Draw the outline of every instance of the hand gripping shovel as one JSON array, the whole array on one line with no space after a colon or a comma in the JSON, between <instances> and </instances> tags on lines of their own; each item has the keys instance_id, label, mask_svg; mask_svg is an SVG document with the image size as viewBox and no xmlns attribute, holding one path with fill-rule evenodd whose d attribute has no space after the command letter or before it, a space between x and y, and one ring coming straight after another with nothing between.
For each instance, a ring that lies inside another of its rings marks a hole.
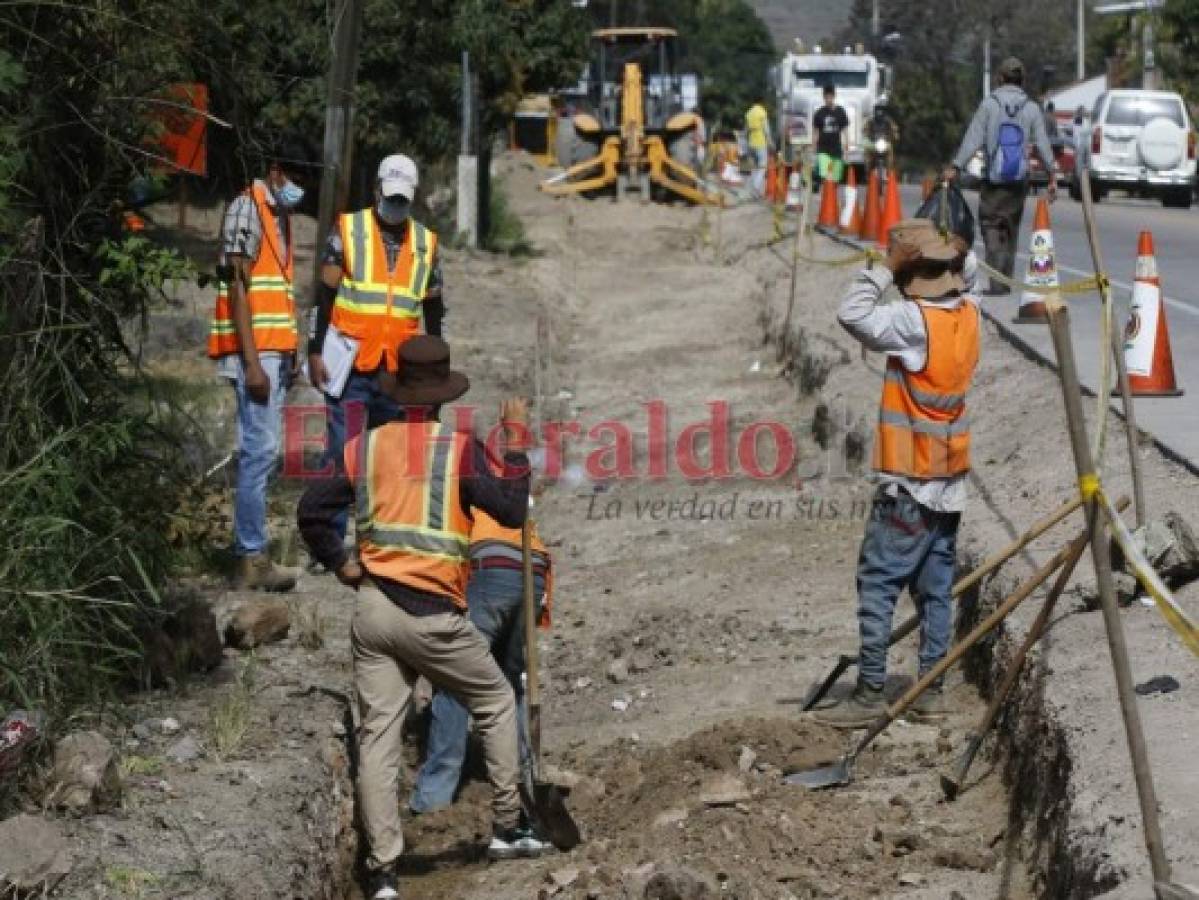
<instances>
[{"instance_id":1,"label":"hand gripping shovel","mask_svg":"<svg viewBox=\"0 0 1199 900\"><path fill-rule=\"evenodd\" d=\"M988 559L954 585L952 592L954 599L959 598L985 577L1038 537L1057 524L1082 505L1081 497L1076 497L1045 518L1035 524L1026 532L998 553ZM859 660L856 655L841 655L837 663L823 681L815 685L803 701L802 710L809 711L815 708L847 670ZM892 646L905 638L919 627L920 617L916 613L893 630L887 646Z\"/></svg>"},{"instance_id":2,"label":"hand gripping shovel","mask_svg":"<svg viewBox=\"0 0 1199 900\"><path fill-rule=\"evenodd\" d=\"M582 842L579 828L566 807L564 792L556 785L541 780L541 711L537 633L537 606L534 594L531 543L532 520L527 518L522 531L523 607L526 649L527 691L526 697L529 752L523 775L523 793L526 807L545 835L558 850L569 851Z\"/></svg>"},{"instance_id":3,"label":"hand gripping shovel","mask_svg":"<svg viewBox=\"0 0 1199 900\"><path fill-rule=\"evenodd\" d=\"M851 781L853 768L859 755L893 722L903 714L927 688L935 682L974 645L991 631L1065 562L1073 556L1081 554L1089 542L1090 532L1086 530L1054 556L981 622L939 662L895 702L887 706L885 711L869 728L861 740L838 763L816 769L787 774L784 779L787 784L804 786L810 789L821 789L846 785Z\"/></svg>"}]
</instances>

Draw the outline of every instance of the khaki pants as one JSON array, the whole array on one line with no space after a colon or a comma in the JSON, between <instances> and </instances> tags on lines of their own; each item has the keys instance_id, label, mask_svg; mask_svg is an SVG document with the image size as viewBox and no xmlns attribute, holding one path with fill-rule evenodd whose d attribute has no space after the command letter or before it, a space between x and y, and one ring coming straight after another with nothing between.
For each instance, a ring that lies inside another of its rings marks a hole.
<instances>
[{"instance_id":1,"label":"khaki pants","mask_svg":"<svg viewBox=\"0 0 1199 900\"><path fill-rule=\"evenodd\" d=\"M520 814L518 752L515 703L512 688L496 663L485 640L464 615L448 613L417 617L407 614L367 580L359 590L351 630L355 685L361 718L359 733L359 803L370 849L368 864L371 869L387 867L401 855L404 846L399 810L399 789L402 749L401 732L417 678L423 675L435 686L457 695L469 708L483 740L488 776L494 790L493 809L496 823L505 828L516 824Z\"/></svg>"}]
</instances>

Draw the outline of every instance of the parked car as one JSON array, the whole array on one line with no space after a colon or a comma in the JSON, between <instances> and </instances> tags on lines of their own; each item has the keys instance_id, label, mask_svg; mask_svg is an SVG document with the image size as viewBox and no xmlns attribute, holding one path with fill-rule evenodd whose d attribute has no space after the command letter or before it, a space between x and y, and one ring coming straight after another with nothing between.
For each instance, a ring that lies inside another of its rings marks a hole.
<instances>
[{"instance_id":1,"label":"parked car","mask_svg":"<svg viewBox=\"0 0 1199 900\"><path fill-rule=\"evenodd\" d=\"M1165 206L1187 208L1191 207L1196 180L1196 136L1184 101L1176 92L1120 89L1107 92L1100 97L1093 112L1089 140L1082 143L1082 155L1070 192L1077 201L1081 199L1079 179L1085 169L1090 180L1091 194L1097 202L1111 189L1123 189L1135 195L1159 197Z\"/></svg>"}]
</instances>

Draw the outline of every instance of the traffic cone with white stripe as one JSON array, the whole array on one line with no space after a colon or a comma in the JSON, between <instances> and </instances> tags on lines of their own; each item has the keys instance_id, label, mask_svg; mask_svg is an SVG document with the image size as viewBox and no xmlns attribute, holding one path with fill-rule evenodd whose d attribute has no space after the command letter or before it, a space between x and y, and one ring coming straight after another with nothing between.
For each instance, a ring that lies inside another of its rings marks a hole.
<instances>
[{"instance_id":1,"label":"traffic cone with white stripe","mask_svg":"<svg viewBox=\"0 0 1199 900\"><path fill-rule=\"evenodd\" d=\"M902 206L899 191L899 179L897 171L893 169L887 173L887 181L885 191L885 198L879 220L878 247L884 251L888 248L890 230L903 219Z\"/></svg>"},{"instance_id":2,"label":"traffic cone with white stripe","mask_svg":"<svg viewBox=\"0 0 1199 900\"><path fill-rule=\"evenodd\" d=\"M831 178L825 178L822 185L821 203L817 225L836 230L839 226L840 213L838 203L838 186L836 181Z\"/></svg>"},{"instance_id":3,"label":"traffic cone with white stripe","mask_svg":"<svg viewBox=\"0 0 1199 900\"><path fill-rule=\"evenodd\" d=\"M850 165L848 169L847 180L843 190L842 206L840 213L840 229L842 233L849 234L855 233L854 221L858 206L858 190L855 166Z\"/></svg>"},{"instance_id":4,"label":"traffic cone with white stripe","mask_svg":"<svg viewBox=\"0 0 1199 900\"><path fill-rule=\"evenodd\" d=\"M785 204L786 209L791 210L796 210L800 208L802 204L802 193L801 176L798 171L792 170L789 176Z\"/></svg>"},{"instance_id":5,"label":"traffic cone with white stripe","mask_svg":"<svg viewBox=\"0 0 1199 900\"><path fill-rule=\"evenodd\" d=\"M1045 294L1057 289L1060 285L1056 263L1047 200L1042 196L1037 202L1034 221L1030 239L1029 259L1025 283L1032 286L1046 289ZM1043 294L1025 289L1022 294L1019 309L1013 321L1017 324L1036 324L1048 322L1048 316Z\"/></svg>"},{"instance_id":6,"label":"traffic cone with white stripe","mask_svg":"<svg viewBox=\"0 0 1199 900\"><path fill-rule=\"evenodd\" d=\"M868 176L865 203L865 209L859 234L859 238L870 241L875 241L879 238L880 202L880 188L877 168L872 168Z\"/></svg>"},{"instance_id":7,"label":"traffic cone with white stripe","mask_svg":"<svg viewBox=\"0 0 1199 900\"><path fill-rule=\"evenodd\" d=\"M1161 284L1158 275L1152 233L1147 230L1140 232L1133 292L1130 312L1125 331L1124 354L1131 392L1134 396L1161 397L1181 396L1183 392L1176 384Z\"/></svg>"}]
</instances>

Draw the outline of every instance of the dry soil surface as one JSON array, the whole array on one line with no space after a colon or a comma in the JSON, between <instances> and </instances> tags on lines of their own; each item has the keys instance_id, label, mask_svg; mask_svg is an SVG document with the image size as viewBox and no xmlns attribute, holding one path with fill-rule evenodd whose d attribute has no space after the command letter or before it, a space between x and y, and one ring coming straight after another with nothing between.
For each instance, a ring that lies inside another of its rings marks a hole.
<instances>
[{"instance_id":1,"label":"dry soil surface","mask_svg":"<svg viewBox=\"0 0 1199 900\"><path fill-rule=\"evenodd\" d=\"M480 854L489 827L486 790L477 766L453 809L407 821L402 891L407 898L915 897L1145 896L1146 863L1100 617L1086 610L1094 587L1080 575L995 741L987 744L960 799L947 803L937 773L954 761L983 706L977 689L958 669L948 679L950 715L939 726L897 723L863 755L851 787L817 794L783 785L782 772L832 761L847 747L846 738L798 714L798 699L856 640L854 564L870 493L860 450L876 407L881 361L863 358L834 321L834 308L852 268L801 264L791 334L781 328L790 286L786 244L768 247L772 218L755 206L714 213L687 207L550 198L534 189L541 172L519 157L498 163L512 208L522 217L537 255L518 259L447 251L448 335L482 425L490 425L498 398L512 392L537 396L540 421L580 423L556 471L543 478L536 513L558 570L554 628L543 637L546 771L574 787L570 800L587 840L575 852L491 865ZM139 758L123 808L73 823L78 858L65 897L122 896L122 878L141 871L144 897L356 896L338 878L355 852L346 799L345 693L350 687L347 636L354 595L327 576L305 575L296 602L323 618L324 647L305 650L297 633L257 654L247 737L228 753L216 752L213 718L245 661L233 653L215 679L144 698L146 709L124 717L175 715L200 746L196 758L181 764L166 756L177 737L118 735ZM988 332L975 397L976 475L959 548L964 562L989 554L1070 496L1073 480L1055 379ZM1190 751L1199 737L1198 667L1153 610L1136 604L1124 612L1137 680L1168 673L1180 679L1181 691L1142 699L1169 852L1178 874L1199 881L1199 778ZM1198 514L1194 478L1142 449L1153 511ZM967 622L1081 527L1076 517L1002 570L964 610ZM759 472L771 469L770 441L784 430L795 441L799 466L778 478L754 477L754 434ZM1019 626L972 659L970 674L986 689L1019 634ZM910 641L891 653L891 692L911 681L916 654ZM1113 430L1107 456L1113 490L1123 490L1124 450ZM729 447L697 427L728 412ZM651 418L665 410L666 454L651 446ZM222 621L241 598L210 586ZM804 252L833 259L848 251L820 240ZM418 761L420 718L414 721L408 759ZM1038 593L1014 620L1030 621ZM177 364L195 367L200 354L190 351Z\"/></svg>"}]
</instances>

